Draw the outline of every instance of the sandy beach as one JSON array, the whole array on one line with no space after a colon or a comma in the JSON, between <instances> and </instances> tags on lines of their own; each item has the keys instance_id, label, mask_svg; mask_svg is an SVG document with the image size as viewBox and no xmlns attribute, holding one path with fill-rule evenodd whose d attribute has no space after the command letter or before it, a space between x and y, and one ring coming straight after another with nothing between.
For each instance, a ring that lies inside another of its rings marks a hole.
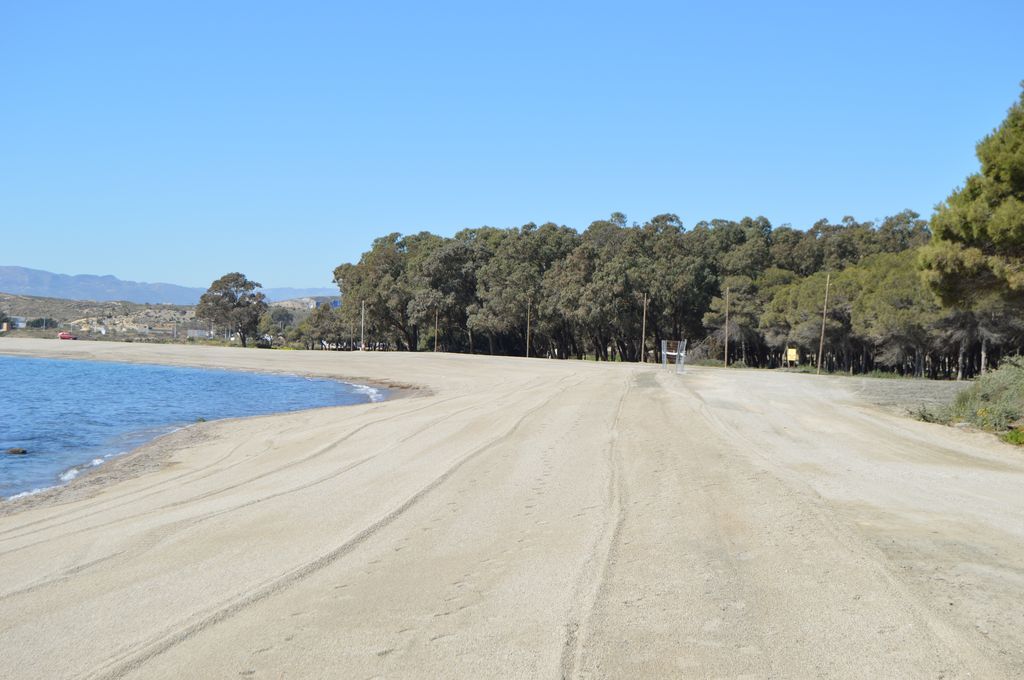
<instances>
[{"instance_id":1,"label":"sandy beach","mask_svg":"<svg viewBox=\"0 0 1024 680\"><path fill-rule=\"evenodd\" d=\"M201 424L181 430L56 492L0 506L0 677L11 678L734 678L1012 678L1024 675L1024 453L987 435L916 422L870 404L864 381L765 371L692 368L682 377L654 366L435 354L268 351L185 346L0 339L0 353L298 373L401 388L386 402Z\"/></svg>"}]
</instances>

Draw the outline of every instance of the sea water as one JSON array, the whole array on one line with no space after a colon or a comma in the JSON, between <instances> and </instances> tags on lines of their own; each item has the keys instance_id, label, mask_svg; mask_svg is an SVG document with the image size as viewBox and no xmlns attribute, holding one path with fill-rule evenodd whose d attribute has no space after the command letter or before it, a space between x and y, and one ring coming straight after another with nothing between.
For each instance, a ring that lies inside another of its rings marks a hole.
<instances>
[{"instance_id":1,"label":"sea water","mask_svg":"<svg viewBox=\"0 0 1024 680\"><path fill-rule=\"evenodd\" d=\"M0 356L0 499L34 492L70 481L80 473L166 433L198 421L247 416L381 400L385 395L381 390L334 380L249 372L75 360L57 360ZM13 447L27 450L25 456L6 453Z\"/></svg>"}]
</instances>

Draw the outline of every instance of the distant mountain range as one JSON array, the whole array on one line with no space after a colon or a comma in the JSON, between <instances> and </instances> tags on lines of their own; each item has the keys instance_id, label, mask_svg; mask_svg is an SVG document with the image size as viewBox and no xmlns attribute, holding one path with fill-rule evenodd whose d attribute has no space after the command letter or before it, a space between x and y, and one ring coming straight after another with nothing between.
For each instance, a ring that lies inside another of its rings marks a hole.
<instances>
[{"instance_id":1,"label":"distant mountain range","mask_svg":"<svg viewBox=\"0 0 1024 680\"><path fill-rule=\"evenodd\" d=\"M0 266L0 292L21 295L96 301L126 301L139 303L195 305L206 289L188 287L165 283L149 283L124 281L110 275L67 275L13 266ZM338 288L263 288L263 292L269 301L276 301L304 297L338 296Z\"/></svg>"}]
</instances>

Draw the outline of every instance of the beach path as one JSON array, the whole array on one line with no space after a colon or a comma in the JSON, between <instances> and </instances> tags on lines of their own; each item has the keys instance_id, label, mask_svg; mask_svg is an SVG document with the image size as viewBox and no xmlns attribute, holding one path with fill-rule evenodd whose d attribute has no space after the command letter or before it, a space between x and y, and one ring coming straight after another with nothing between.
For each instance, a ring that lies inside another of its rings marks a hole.
<instances>
[{"instance_id":1,"label":"beach path","mask_svg":"<svg viewBox=\"0 0 1024 680\"><path fill-rule=\"evenodd\" d=\"M859 394L860 381L761 371L694 368L682 376L650 366L434 354L296 352L2 339L0 352L289 372L418 387L386 402L202 424L181 431L55 494L17 501L0 521L0 678L717 677L1007 678L1024 676L1024 455L989 436L920 423L882 411Z\"/></svg>"}]
</instances>

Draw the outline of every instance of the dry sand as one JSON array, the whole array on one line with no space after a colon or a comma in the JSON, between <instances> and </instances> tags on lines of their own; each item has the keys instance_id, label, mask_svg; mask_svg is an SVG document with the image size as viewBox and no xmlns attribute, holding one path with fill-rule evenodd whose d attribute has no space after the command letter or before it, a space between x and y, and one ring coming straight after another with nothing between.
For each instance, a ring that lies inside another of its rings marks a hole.
<instances>
[{"instance_id":1,"label":"dry sand","mask_svg":"<svg viewBox=\"0 0 1024 680\"><path fill-rule=\"evenodd\" d=\"M422 387L389 402L205 424L186 429L53 496L20 501L0 522L0 678L248 678L491 677L1012 678L1024 675L1024 452L984 435L915 422L870 406L858 393L858 382L772 372L693 368L681 377L654 367L445 355L291 352L0 339L0 352L307 373Z\"/></svg>"}]
</instances>

